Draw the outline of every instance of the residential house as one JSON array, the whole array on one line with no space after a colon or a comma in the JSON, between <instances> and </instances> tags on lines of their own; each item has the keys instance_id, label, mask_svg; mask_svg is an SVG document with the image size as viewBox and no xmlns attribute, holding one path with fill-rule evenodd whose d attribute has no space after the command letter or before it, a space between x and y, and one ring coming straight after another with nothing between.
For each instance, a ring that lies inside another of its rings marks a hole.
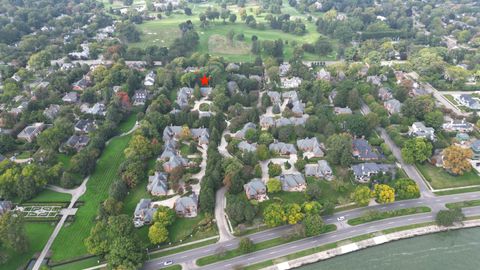
<instances>
[{"instance_id":1,"label":"residential house","mask_svg":"<svg viewBox=\"0 0 480 270\"><path fill-rule=\"evenodd\" d=\"M333 105L336 97L338 93L336 90L332 90L329 94L328 98L331 105Z\"/></svg>"},{"instance_id":2,"label":"residential house","mask_svg":"<svg viewBox=\"0 0 480 270\"><path fill-rule=\"evenodd\" d=\"M270 98L272 104L280 104L281 102L281 94L279 92L273 91L267 91L267 94Z\"/></svg>"},{"instance_id":3,"label":"residential house","mask_svg":"<svg viewBox=\"0 0 480 270\"><path fill-rule=\"evenodd\" d=\"M388 111L391 116L393 114L397 114L401 113L402 103L396 99L391 99L384 102L384 108Z\"/></svg>"},{"instance_id":4,"label":"residential house","mask_svg":"<svg viewBox=\"0 0 480 270\"><path fill-rule=\"evenodd\" d=\"M480 160L480 140L475 140L471 145L471 149L473 153L472 159L475 160Z\"/></svg>"},{"instance_id":5,"label":"residential house","mask_svg":"<svg viewBox=\"0 0 480 270\"><path fill-rule=\"evenodd\" d=\"M308 115L304 115L301 117L294 117L286 118L282 117L276 120L275 122L275 126L278 127L291 125L296 126L304 126L309 116Z\"/></svg>"},{"instance_id":6,"label":"residential house","mask_svg":"<svg viewBox=\"0 0 480 270\"><path fill-rule=\"evenodd\" d=\"M13 209L13 203L10 201L0 201L0 216L1 216L6 213Z\"/></svg>"},{"instance_id":7,"label":"residential house","mask_svg":"<svg viewBox=\"0 0 480 270\"><path fill-rule=\"evenodd\" d=\"M22 139L28 141L28 142L32 142L44 129L45 128L45 124L40 122L39 123L35 123L24 128L17 136L18 139Z\"/></svg>"},{"instance_id":8,"label":"residential house","mask_svg":"<svg viewBox=\"0 0 480 270\"><path fill-rule=\"evenodd\" d=\"M316 77L318 80L331 81L331 76L330 72L326 71L323 67L321 70L317 72Z\"/></svg>"},{"instance_id":9,"label":"residential house","mask_svg":"<svg viewBox=\"0 0 480 270\"><path fill-rule=\"evenodd\" d=\"M87 114L101 116L105 116L106 114L106 106L102 103L96 103L91 107L89 107L89 105L85 103L86 104L82 104L80 107L81 112Z\"/></svg>"},{"instance_id":10,"label":"residential house","mask_svg":"<svg viewBox=\"0 0 480 270\"><path fill-rule=\"evenodd\" d=\"M141 199L137 205L134 212L134 226L138 228L139 227L150 224L153 220L154 213L155 213L157 209L152 207L150 199Z\"/></svg>"},{"instance_id":11,"label":"residential house","mask_svg":"<svg viewBox=\"0 0 480 270\"><path fill-rule=\"evenodd\" d=\"M390 89L385 87L380 87L378 91L378 96L382 101L386 101L393 98L393 95Z\"/></svg>"},{"instance_id":12,"label":"residential house","mask_svg":"<svg viewBox=\"0 0 480 270\"><path fill-rule=\"evenodd\" d=\"M49 119L52 120L54 120L60 111L61 108L60 105L55 104L51 104L49 107L44 110L43 115Z\"/></svg>"},{"instance_id":13,"label":"residential house","mask_svg":"<svg viewBox=\"0 0 480 270\"><path fill-rule=\"evenodd\" d=\"M250 75L247 77L251 80L254 80L258 82L259 84L262 83L263 79L261 76L257 75Z\"/></svg>"},{"instance_id":14,"label":"residential house","mask_svg":"<svg viewBox=\"0 0 480 270\"><path fill-rule=\"evenodd\" d=\"M78 100L78 94L75 92L70 92L66 94L65 95L62 99L63 102L68 103L76 103Z\"/></svg>"},{"instance_id":15,"label":"residential house","mask_svg":"<svg viewBox=\"0 0 480 270\"><path fill-rule=\"evenodd\" d=\"M298 88L300 85L302 81L302 79L298 77L287 78L283 77L281 79L280 77L281 83L281 87L284 88L288 89L293 88Z\"/></svg>"},{"instance_id":16,"label":"residential house","mask_svg":"<svg viewBox=\"0 0 480 270\"><path fill-rule=\"evenodd\" d=\"M211 93L213 89L212 87L201 87L200 90L200 94L204 97L208 97Z\"/></svg>"},{"instance_id":17,"label":"residential house","mask_svg":"<svg viewBox=\"0 0 480 270\"><path fill-rule=\"evenodd\" d=\"M27 109L29 102L27 101L22 101L20 105L15 108L14 108L10 110L10 114L15 115L13 116L17 116Z\"/></svg>"},{"instance_id":18,"label":"residential house","mask_svg":"<svg viewBox=\"0 0 480 270\"><path fill-rule=\"evenodd\" d=\"M318 178L324 178L327 180L332 180L333 178L333 172L331 168L326 160L320 160L315 164L306 164L305 167L305 175L308 176L312 176Z\"/></svg>"},{"instance_id":19,"label":"residential house","mask_svg":"<svg viewBox=\"0 0 480 270\"><path fill-rule=\"evenodd\" d=\"M296 154L297 152L294 145L292 144L285 143L281 142L274 142L269 145L269 150L273 152L276 152L282 155L285 155Z\"/></svg>"},{"instance_id":20,"label":"residential house","mask_svg":"<svg viewBox=\"0 0 480 270\"><path fill-rule=\"evenodd\" d=\"M279 65L279 76L282 77L286 76L290 70L291 66L289 63L283 63Z\"/></svg>"},{"instance_id":21,"label":"residential house","mask_svg":"<svg viewBox=\"0 0 480 270\"><path fill-rule=\"evenodd\" d=\"M368 142L368 141L362 138L358 138L360 139L356 139L352 140L352 155L356 158L360 160L378 160L379 158L378 154L374 151Z\"/></svg>"},{"instance_id":22,"label":"residential house","mask_svg":"<svg viewBox=\"0 0 480 270\"><path fill-rule=\"evenodd\" d=\"M254 130L257 128L255 124L251 122L249 122L245 124L241 130L237 131L234 135L235 138L240 139L244 139L247 131L251 129Z\"/></svg>"},{"instance_id":23,"label":"residential house","mask_svg":"<svg viewBox=\"0 0 480 270\"><path fill-rule=\"evenodd\" d=\"M248 182L248 183L244 184L244 189L248 200L255 200L260 201L260 202L268 199L267 192L267 188L261 179L255 178Z\"/></svg>"},{"instance_id":24,"label":"residential house","mask_svg":"<svg viewBox=\"0 0 480 270\"><path fill-rule=\"evenodd\" d=\"M480 110L480 103L478 99L473 98L473 96L469 94L461 94L457 99L461 105L463 105L471 109L476 110Z\"/></svg>"},{"instance_id":25,"label":"residential house","mask_svg":"<svg viewBox=\"0 0 480 270\"><path fill-rule=\"evenodd\" d=\"M343 108L341 107L334 107L334 111L336 115L351 114L352 114L352 110L348 107Z\"/></svg>"},{"instance_id":26,"label":"residential house","mask_svg":"<svg viewBox=\"0 0 480 270\"><path fill-rule=\"evenodd\" d=\"M133 106L141 106L145 105L148 99L148 92L145 90L136 90L133 97Z\"/></svg>"},{"instance_id":27,"label":"residential house","mask_svg":"<svg viewBox=\"0 0 480 270\"><path fill-rule=\"evenodd\" d=\"M164 150L162 153L158 158L158 160L162 160L164 161L168 160L172 157L178 155L177 147L177 143L176 141L172 139L165 142Z\"/></svg>"},{"instance_id":28,"label":"residential house","mask_svg":"<svg viewBox=\"0 0 480 270\"><path fill-rule=\"evenodd\" d=\"M209 132L207 128L195 128L190 130L191 135L194 140L199 141L197 142L201 145L207 145L209 142Z\"/></svg>"},{"instance_id":29,"label":"residential house","mask_svg":"<svg viewBox=\"0 0 480 270\"><path fill-rule=\"evenodd\" d=\"M96 125L95 121L88 119L81 119L75 124L74 128L76 132L84 133L88 133L95 130L96 129Z\"/></svg>"},{"instance_id":30,"label":"residential house","mask_svg":"<svg viewBox=\"0 0 480 270\"><path fill-rule=\"evenodd\" d=\"M385 173L391 171L393 168L393 166L388 164L366 163L363 163L361 164L357 164L352 166L351 168L353 172L356 181L363 183L370 181L370 178L374 175L381 173Z\"/></svg>"},{"instance_id":31,"label":"residential house","mask_svg":"<svg viewBox=\"0 0 480 270\"><path fill-rule=\"evenodd\" d=\"M90 140L88 136L82 135L72 135L67 141L64 145L64 149L65 148L75 149L77 152L79 151L88 145L89 141Z\"/></svg>"},{"instance_id":32,"label":"residential house","mask_svg":"<svg viewBox=\"0 0 480 270\"><path fill-rule=\"evenodd\" d=\"M72 89L76 91L83 91L88 87L90 86L90 82L85 76L81 79L77 81L72 84Z\"/></svg>"},{"instance_id":33,"label":"residential house","mask_svg":"<svg viewBox=\"0 0 480 270\"><path fill-rule=\"evenodd\" d=\"M234 81L230 81L228 82L227 83L227 89L231 95L232 95L236 93L240 90L238 84Z\"/></svg>"},{"instance_id":34,"label":"residential house","mask_svg":"<svg viewBox=\"0 0 480 270\"><path fill-rule=\"evenodd\" d=\"M415 97L416 96L420 96L429 95L430 93L425 88L413 87L409 92L409 96Z\"/></svg>"},{"instance_id":35,"label":"residential house","mask_svg":"<svg viewBox=\"0 0 480 270\"><path fill-rule=\"evenodd\" d=\"M153 86L155 82L156 76L155 72L154 71L150 71L146 76L144 80L144 86L149 87L149 86Z\"/></svg>"},{"instance_id":36,"label":"residential house","mask_svg":"<svg viewBox=\"0 0 480 270\"><path fill-rule=\"evenodd\" d=\"M442 127L445 130L451 132L472 132L474 129L473 125L464 119L460 120L452 120L449 122L443 124Z\"/></svg>"},{"instance_id":37,"label":"residential house","mask_svg":"<svg viewBox=\"0 0 480 270\"><path fill-rule=\"evenodd\" d=\"M306 188L306 182L304 178L301 174L297 173L295 174L283 174L277 177L280 181L282 185L282 190L284 191L293 192L297 192L304 191Z\"/></svg>"},{"instance_id":38,"label":"residential house","mask_svg":"<svg viewBox=\"0 0 480 270\"><path fill-rule=\"evenodd\" d=\"M169 158L169 160L163 164L163 168L165 172L169 173L178 168L183 167L189 167L193 165L193 163L189 161L189 160L177 154Z\"/></svg>"},{"instance_id":39,"label":"residential house","mask_svg":"<svg viewBox=\"0 0 480 270\"><path fill-rule=\"evenodd\" d=\"M194 192L193 194L187 197L181 197L176 200L174 206L175 211L178 216L189 218L192 218L197 216L198 208L198 198L197 196Z\"/></svg>"},{"instance_id":40,"label":"residential house","mask_svg":"<svg viewBox=\"0 0 480 270\"><path fill-rule=\"evenodd\" d=\"M238 145L238 149L243 152L255 152L257 149L257 144L251 144L245 141L241 141Z\"/></svg>"},{"instance_id":41,"label":"residential house","mask_svg":"<svg viewBox=\"0 0 480 270\"><path fill-rule=\"evenodd\" d=\"M268 128L276 126L275 125L275 119L273 117L264 115L261 115L260 118L259 122L260 126L264 129L268 129Z\"/></svg>"},{"instance_id":42,"label":"residential house","mask_svg":"<svg viewBox=\"0 0 480 270\"><path fill-rule=\"evenodd\" d=\"M288 103L292 103L299 100L298 97L298 95L296 91L287 91L282 93L282 97L283 99L288 101Z\"/></svg>"},{"instance_id":43,"label":"residential house","mask_svg":"<svg viewBox=\"0 0 480 270\"><path fill-rule=\"evenodd\" d=\"M226 70L228 72L238 72L240 68L240 66L234 63L229 63L226 67L225 71Z\"/></svg>"},{"instance_id":44,"label":"residential house","mask_svg":"<svg viewBox=\"0 0 480 270\"><path fill-rule=\"evenodd\" d=\"M1 153L0 156L0 163L4 161L6 159Z\"/></svg>"},{"instance_id":45,"label":"residential house","mask_svg":"<svg viewBox=\"0 0 480 270\"><path fill-rule=\"evenodd\" d=\"M373 84L374 85L379 86L383 83L381 82L387 81L387 77L386 76L382 74L383 75L375 76L367 76L367 77L366 81Z\"/></svg>"},{"instance_id":46,"label":"residential house","mask_svg":"<svg viewBox=\"0 0 480 270\"><path fill-rule=\"evenodd\" d=\"M181 109L188 107L189 103L190 100L193 94L194 89L192 88L187 87L184 87L180 88L177 94L176 102Z\"/></svg>"},{"instance_id":47,"label":"residential house","mask_svg":"<svg viewBox=\"0 0 480 270\"><path fill-rule=\"evenodd\" d=\"M317 157L323 157L324 153L321 148L320 144L317 139L317 138L313 137L312 138L308 138L302 139L297 140L297 148L302 151L304 152L304 156L306 156L310 158Z\"/></svg>"},{"instance_id":48,"label":"residential house","mask_svg":"<svg viewBox=\"0 0 480 270\"><path fill-rule=\"evenodd\" d=\"M153 176L149 176L148 180L147 191L149 191L151 195L156 196L166 196L168 193L168 187L167 182L168 184L167 174L165 173L156 171L154 175Z\"/></svg>"},{"instance_id":49,"label":"residential house","mask_svg":"<svg viewBox=\"0 0 480 270\"><path fill-rule=\"evenodd\" d=\"M165 128L163 132L163 136L162 137L164 142L171 141L169 140L176 138L177 140L180 136L183 129L183 127L181 126L171 126L173 125L165 127Z\"/></svg>"},{"instance_id":50,"label":"residential house","mask_svg":"<svg viewBox=\"0 0 480 270\"><path fill-rule=\"evenodd\" d=\"M289 103L287 106L292 108L290 108L292 112L296 117L300 117L304 114L305 104L300 101L297 100L292 103Z\"/></svg>"},{"instance_id":51,"label":"residential house","mask_svg":"<svg viewBox=\"0 0 480 270\"><path fill-rule=\"evenodd\" d=\"M410 128L409 129L408 135L411 136L424 138L428 139L432 141L435 141L436 138L434 133L434 129L431 127L427 127L421 122L414 122Z\"/></svg>"}]
</instances>

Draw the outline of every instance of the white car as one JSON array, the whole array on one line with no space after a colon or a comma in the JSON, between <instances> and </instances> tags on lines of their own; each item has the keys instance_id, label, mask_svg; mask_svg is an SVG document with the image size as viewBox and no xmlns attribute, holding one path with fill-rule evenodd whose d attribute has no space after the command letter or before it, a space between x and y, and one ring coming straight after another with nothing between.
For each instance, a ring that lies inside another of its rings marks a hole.
<instances>
[{"instance_id":1,"label":"white car","mask_svg":"<svg viewBox=\"0 0 480 270\"><path fill-rule=\"evenodd\" d=\"M163 264L164 266L168 266L173 264L173 261L169 260L170 261L165 261Z\"/></svg>"},{"instance_id":2,"label":"white car","mask_svg":"<svg viewBox=\"0 0 480 270\"><path fill-rule=\"evenodd\" d=\"M341 216L337 218L337 221L344 221L345 220L345 216Z\"/></svg>"}]
</instances>

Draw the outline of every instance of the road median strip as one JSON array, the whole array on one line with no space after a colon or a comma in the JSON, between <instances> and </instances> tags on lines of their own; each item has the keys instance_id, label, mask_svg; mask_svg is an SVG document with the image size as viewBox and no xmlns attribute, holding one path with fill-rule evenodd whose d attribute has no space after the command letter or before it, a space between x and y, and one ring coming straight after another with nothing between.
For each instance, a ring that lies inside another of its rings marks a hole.
<instances>
[{"instance_id":1,"label":"road median strip","mask_svg":"<svg viewBox=\"0 0 480 270\"><path fill-rule=\"evenodd\" d=\"M393 210L382 212L372 211L363 216L347 220L347 223L352 226L354 226L370 222L377 221L390 218L403 216L417 214L422 213L431 212L431 208L424 206L418 206L420 207L406 208Z\"/></svg>"},{"instance_id":2,"label":"road median strip","mask_svg":"<svg viewBox=\"0 0 480 270\"><path fill-rule=\"evenodd\" d=\"M480 206L480 200L469 200L467 201L458 202L452 203L447 203L445 206L450 209L461 208L465 208L477 206Z\"/></svg>"}]
</instances>

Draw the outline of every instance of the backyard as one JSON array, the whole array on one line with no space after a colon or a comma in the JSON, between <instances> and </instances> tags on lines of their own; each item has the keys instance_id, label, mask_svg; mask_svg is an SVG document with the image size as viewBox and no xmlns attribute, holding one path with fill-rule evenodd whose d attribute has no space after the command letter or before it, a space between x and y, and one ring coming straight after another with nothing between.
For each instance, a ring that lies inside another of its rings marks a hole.
<instances>
[{"instance_id":1,"label":"backyard","mask_svg":"<svg viewBox=\"0 0 480 270\"><path fill-rule=\"evenodd\" d=\"M472 172L467 172L462 175L456 176L452 175L448 173L442 168L438 168L430 164L427 163L423 164L417 164L418 168L425 178L432 186L433 188L438 189L458 187L468 186L475 185L480 185L480 178L472 168Z\"/></svg>"},{"instance_id":2,"label":"backyard","mask_svg":"<svg viewBox=\"0 0 480 270\"><path fill-rule=\"evenodd\" d=\"M91 176L87 184L87 192L79 199L86 203L78 209L75 220L72 224L66 224L57 237L52 246L52 259L57 262L63 260L74 258L87 253L86 249L83 242L86 237L88 237L91 228L94 224L95 217L100 203L107 198L109 186L117 177L118 168L124 159L123 152L132 136L128 135L123 137L114 138L105 149L98 161L95 172Z\"/></svg>"}]
</instances>

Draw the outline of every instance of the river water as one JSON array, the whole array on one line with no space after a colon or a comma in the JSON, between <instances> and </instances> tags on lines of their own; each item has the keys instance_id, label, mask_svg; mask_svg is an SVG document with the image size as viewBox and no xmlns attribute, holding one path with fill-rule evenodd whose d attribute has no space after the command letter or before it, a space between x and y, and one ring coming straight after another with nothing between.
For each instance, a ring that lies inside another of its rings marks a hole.
<instances>
[{"instance_id":1,"label":"river water","mask_svg":"<svg viewBox=\"0 0 480 270\"><path fill-rule=\"evenodd\" d=\"M401 240L369 248L333 258L328 260L298 268L302 270L370 270L374 269L401 270L480 270L480 228L472 228L439 233Z\"/></svg>"}]
</instances>

